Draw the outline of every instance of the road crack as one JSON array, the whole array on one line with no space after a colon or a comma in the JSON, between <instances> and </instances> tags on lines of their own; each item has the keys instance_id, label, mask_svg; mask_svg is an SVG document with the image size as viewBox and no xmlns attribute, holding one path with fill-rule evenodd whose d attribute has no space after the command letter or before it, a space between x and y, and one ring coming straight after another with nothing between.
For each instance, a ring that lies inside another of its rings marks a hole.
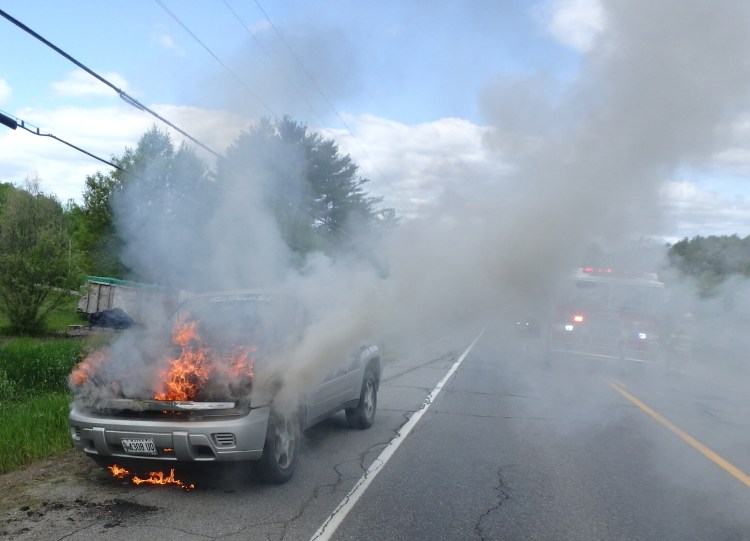
<instances>
[{"instance_id":1,"label":"road crack","mask_svg":"<svg viewBox=\"0 0 750 541\"><path fill-rule=\"evenodd\" d=\"M449 353L438 358L430 360L421 364L413 365L406 369L393 374L389 374L381 378L381 383L389 381L397 378L401 376L412 372L438 362L445 361L449 361L455 359L455 354ZM390 368L396 368L398 365L391 365Z\"/></svg>"},{"instance_id":2,"label":"road crack","mask_svg":"<svg viewBox=\"0 0 750 541\"><path fill-rule=\"evenodd\" d=\"M487 537L485 534L485 530L483 523L488 517L492 513L497 510L510 498L509 494L505 491L505 484L502 475L502 471L503 467L498 467L496 473L498 484L492 489L496 492L497 503L488 509L478 517L474 530L476 535L480 540L484 541L488 539L494 539L494 537Z\"/></svg>"}]
</instances>

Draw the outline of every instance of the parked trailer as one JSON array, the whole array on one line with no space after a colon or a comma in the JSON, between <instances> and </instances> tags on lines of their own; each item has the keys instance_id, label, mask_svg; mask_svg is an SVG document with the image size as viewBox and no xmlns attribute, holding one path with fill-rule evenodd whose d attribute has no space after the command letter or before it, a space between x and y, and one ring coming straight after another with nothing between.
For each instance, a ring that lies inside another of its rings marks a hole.
<instances>
[{"instance_id":1,"label":"parked trailer","mask_svg":"<svg viewBox=\"0 0 750 541\"><path fill-rule=\"evenodd\" d=\"M144 323L149 310L160 309L169 312L175 308L179 300L179 291L161 286L105 277L88 276L82 288L77 310L87 316L97 313L118 308L122 310L137 323Z\"/></svg>"}]
</instances>

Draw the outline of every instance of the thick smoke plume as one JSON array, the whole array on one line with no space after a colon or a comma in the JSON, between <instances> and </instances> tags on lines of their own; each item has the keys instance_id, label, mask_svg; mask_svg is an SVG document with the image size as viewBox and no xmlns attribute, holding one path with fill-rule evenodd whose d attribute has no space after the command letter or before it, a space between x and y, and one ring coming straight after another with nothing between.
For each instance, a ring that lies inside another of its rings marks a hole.
<instances>
[{"instance_id":1,"label":"thick smoke plume","mask_svg":"<svg viewBox=\"0 0 750 541\"><path fill-rule=\"evenodd\" d=\"M468 165L461 187L446 192L438 204L378 239L362 237L357 244L370 258L312 256L300 267L294 261L268 208L279 197L294 203L301 195L289 190L302 168L302 156L291 152L283 162L289 165L283 172L254 162L236 170L218 193L196 195L180 220L135 208L153 194L140 192L136 182L118 202L118 225L125 234L127 263L142 274L169 286L170 274L159 270L178 268L197 284L208 280L225 288L252 287L269 290L297 302L306 315L299 331L287 335L272 354L269 372L284 373L287 395L293 399L368 339L406 347L425 336L461 326L480 328L489 317L510 321L520 313L537 313L550 303L559 281L581 263L585 250L593 243L618 248L660 229L659 188L678 168L709 158L722 144L720 127L744 109L750 96L750 6L735 2L617 0L604 3L606 25L583 56L575 79L565 85L543 74L489 83L479 100L493 130L485 142L510 171L493 178L474 178ZM113 352L137 374L146 359L124 339Z\"/></svg>"}]
</instances>

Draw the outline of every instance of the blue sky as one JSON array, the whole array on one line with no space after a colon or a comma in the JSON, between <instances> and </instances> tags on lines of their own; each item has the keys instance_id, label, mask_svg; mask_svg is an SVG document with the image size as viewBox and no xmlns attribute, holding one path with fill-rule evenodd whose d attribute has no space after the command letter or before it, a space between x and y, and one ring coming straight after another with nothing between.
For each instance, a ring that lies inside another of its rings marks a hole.
<instances>
[{"instance_id":1,"label":"blue sky","mask_svg":"<svg viewBox=\"0 0 750 541\"><path fill-rule=\"evenodd\" d=\"M351 153L387 200L408 214L445 191L444 183L466 182L464 177L440 178L446 161L469 163L471 170L491 174L505 169L484 145L493 120L486 107L488 89L518 79L538 77L553 100L577 80L598 33L603 33L602 6L597 0L492 1L448 2L428 0L368 2L348 0L301 1L161 0L243 83L238 82L154 0L123 2L23 0L0 0L0 8L200 139L222 150L237 132L258 116L288 114L339 140L342 150ZM127 106L109 89L6 20L0 18L0 109L105 157L119 155L157 120ZM680 208L671 226L654 233L673 238L698 234L750 233L743 144L736 142L711 163L684 167L662 187L665 209ZM21 182L26 175L39 174L44 188L62 199L80 199L84 177L103 166L52 141L6 130L0 133L0 181ZM741 114L737 117L739 140L745 133ZM731 219L720 215L722 209L733 205ZM691 204L701 211L691 223Z\"/></svg>"},{"instance_id":2,"label":"blue sky","mask_svg":"<svg viewBox=\"0 0 750 541\"><path fill-rule=\"evenodd\" d=\"M476 96L488 79L543 69L562 74L574 68L576 55L542 33L529 16L528 2L509 2L499 10L493 2L475 2L475 10L444 2L354 2L342 0L318 2L286 1L260 4L337 108L355 114L368 113L409 123L424 122L447 117L459 117L481 122ZM203 107L222 105L222 97L213 94L215 79L229 77L218 63L155 1L119 2L12 0L1 3L3 9L97 72L122 74L137 97L155 103L177 103ZM332 111L318 103L319 97L255 3L234 1L162 1L224 62L231 66L242 65L243 81L269 104L275 100L264 92L263 74L279 77L280 70L305 83L299 87L327 121ZM58 99L48 89L50 82L64 80L73 67L68 61L4 20L0 46L4 52L1 74L15 89L5 108L44 106ZM298 95L299 115L319 120ZM258 39L275 57L269 60L244 26L255 32ZM238 83L229 80L221 93L243 92ZM226 4L240 17L240 23Z\"/></svg>"}]
</instances>

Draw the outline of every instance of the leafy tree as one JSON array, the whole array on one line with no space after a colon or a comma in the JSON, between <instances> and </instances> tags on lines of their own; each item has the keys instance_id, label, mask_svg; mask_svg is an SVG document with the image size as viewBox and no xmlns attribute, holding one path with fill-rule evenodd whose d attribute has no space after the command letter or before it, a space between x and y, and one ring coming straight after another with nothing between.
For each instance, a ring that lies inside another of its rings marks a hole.
<instances>
[{"instance_id":1,"label":"leafy tree","mask_svg":"<svg viewBox=\"0 0 750 541\"><path fill-rule=\"evenodd\" d=\"M77 249L82 255L83 265L89 274L114 277L123 277L127 272L119 257L122 241L115 230L110 203L111 196L120 187L120 180L110 173L106 175L98 171L94 174L87 176L85 182L86 186L83 196L83 206L72 204L68 212L73 225L73 238Z\"/></svg>"},{"instance_id":2,"label":"leafy tree","mask_svg":"<svg viewBox=\"0 0 750 541\"><path fill-rule=\"evenodd\" d=\"M139 206L128 208L137 212L156 210L168 216L178 217L187 204L191 204L202 191L201 187L210 180L207 166L196 154L192 147L183 143L176 149L168 133L153 127L139 139L136 149L127 149L122 157L115 162L128 173L116 169L112 176L118 180L118 187L138 187Z\"/></svg>"},{"instance_id":3,"label":"leafy tree","mask_svg":"<svg viewBox=\"0 0 750 541\"><path fill-rule=\"evenodd\" d=\"M135 149L128 149L117 164L128 172L117 171L113 173L120 183L110 199L118 235L122 238L121 262L128 267L128 278L151 282L163 282L165 275L170 277L170 285L188 289L194 289L193 278L189 269L192 247L200 240L189 234L199 217L208 215L212 203L211 178L206 165L195 153L193 148L183 143L176 149L169 135L154 127L141 137Z\"/></svg>"},{"instance_id":4,"label":"leafy tree","mask_svg":"<svg viewBox=\"0 0 750 541\"><path fill-rule=\"evenodd\" d=\"M75 224L75 239L81 251L88 254L85 265L91 274L122 278L151 279L155 277L139 275L122 256L127 245L126 241L144 233L138 228L157 215L165 227L190 219L189 211L206 194L201 188L210 180L207 167L190 146L183 144L176 150L168 134L153 127L140 138L135 149L128 148L121 157L112 159L122 170L113 170L105 174L100 172L87 177L82 206L71 210ZM118 220L117 208L121 208Z\"/></svg>"},{"instance_id":5,"label":"leafy tree","mask_svg":"<svg viewBox=\"0 0 750 541\"><path fill-rule=\"evenodd\" d=\"M37 334L43 330L46 316L64 301L70 290L77 287L78 277L63 209L58 200L41 192L37 178L27 179L25 189L10 189L5 195L5 200L0 213L0 311L8 318L12 331L24 334Z\"/></svg>"},{"instance_id":6,"label":"leafy tree","mask_svg":"<svg viewBox=\"0 0 750 541\"><path fill-rule=\"evenodd\" d=\"M4 204L7 194L15 189L14 184L7 182L3 183L0 183L0 208Z\"/></svg>"},{"instance_id":7,"label":"leafy tree","mask_svg":"<svg viewBox=\"0 0 750 541\"><path fill-rule=\"evenodd\" d=\"M673 245L668 252L670 264L683 275L694 280L703 294L708 295L712 294L721 283L728 277L732 275L739 275L750 276L750 236L741 238L736 235L729 236L711 236L707 237L697 236L692 239L685 238Z\"/></svg>"},{"instance_id":8,"label":"leafy tree","mask_svg":"<svg viewBox=\"0 0 750 541\"><path fill-rule=\"evenodd\" d=\"M356 230L381 228L396 222L394 209L376 208L380 200L367 195L363 187L368 180L358 175L358 168L348 155L341 155L335 142L308 130L306 126L286 117L281 120L262 119L251 129L241 134L218 162L215 178L190 146L182 145L176 148L168 135L154 127L143 135L134 149L127 149L121 157L112 159L122 169L88 176L82 206L73 206L69 213L75 226L76 247L89 254L86 267L89 273L160 283L191 290L227 285L212 282L230 274L235 283L247 283L256 267L246 265L228 272L214 257L217 238L230 244L219 249L243 251L267 262L278 256L280 262L290 255L274 251L273 226L264 210L268 208L282 238L301 261L308 252L343 249Z\"/></svg>"},{"instance_id":9,"label":"leafy tree","mask_svg":"<svg viewBox=\"0 0 750 541\"><path fill-rule=\"evenodd\" d=\"M354 231L396 223L395 212L391 209L376 208L382 199L367 195L363 187L369 181L358 174L359 168L349 155L342 155L336 142L308 129L306 125L287 116L275 121L264 118L251 129L242 133L228 150L225 158L219 161L217 177L220 182L233 175L262 172L268 180L262 184L263 196L273 211L284 239L292 250L301 255L314 250L331 251L345 243Z\"/></svg>"}]
</instances>

